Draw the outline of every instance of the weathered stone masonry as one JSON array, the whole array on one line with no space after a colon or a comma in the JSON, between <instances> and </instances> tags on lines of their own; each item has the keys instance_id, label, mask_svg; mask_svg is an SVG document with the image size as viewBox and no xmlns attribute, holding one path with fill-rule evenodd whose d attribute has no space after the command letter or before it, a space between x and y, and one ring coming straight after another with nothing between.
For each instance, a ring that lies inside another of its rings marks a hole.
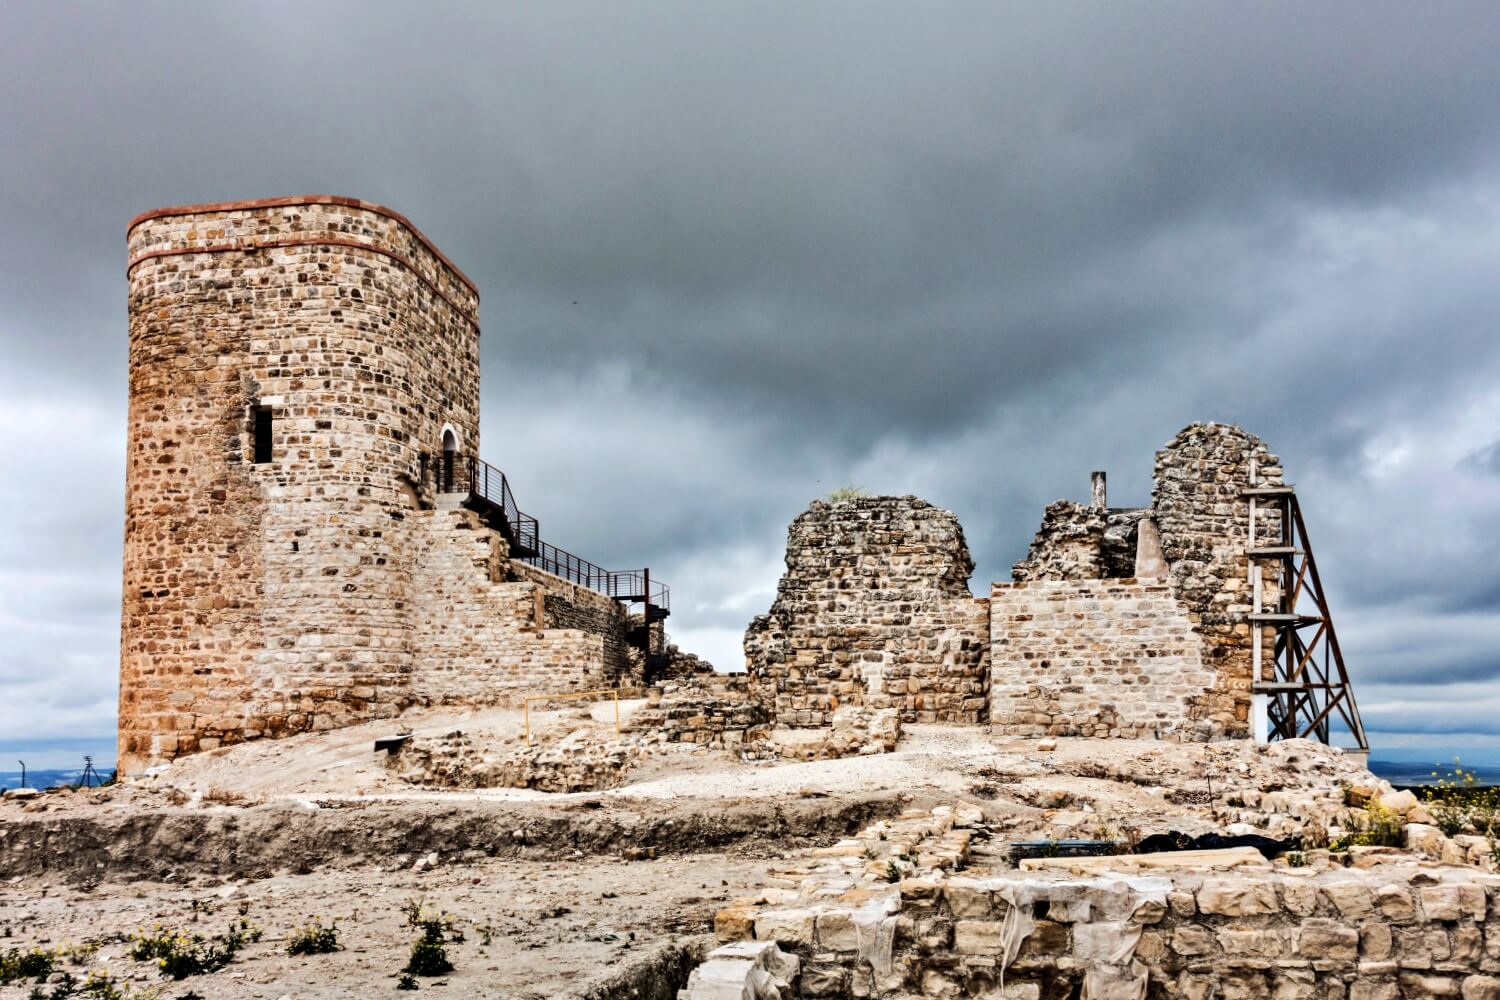
<instances>
[{"instance_id":1,"label":"weathered stone masonry","mask_svg":"<svg viewBox=\"0 0 1500 1000\"><path fill-rule=\"evenodd\" d=\"M625 618L614 602L509 560L503 538L457 511L436 511L422 473L452 434L461 454L478 454L478 296L473 284L401 215L352 199L311 196L157 210L137 218L129 228L130 384L120 696L120 760L123 768L239 740L337 726L388 716L417 701L504 699L525 687L559 688L558 664L571 664L567 683L610 684L623 663L616 628ZM269 455L257 455L257 428L269 429Z\"/></svg>"},{"instance_id":2,"label":"weathered stone masonry","mask_svg":"<svg viewBox=\"0 0 1500 1000\"><path fill-rule=\"evenodd\" d=\"M770 612L753 620L744 638L747 663L756 694L779 727L824 726L840 705L896 706L905 722L990 722L997 733L1016 736L1073 735L1210 739L1249 736L1252 669L1246 487L1273 486L1283 483L1279 462L1258 439L1236 427L1202 422L1185 428L1157 454L1152 504L1143 508L1108 508L1102 473L1096 474L1092 502L1058 501L1049 505L1026 559L1014 566L1014 582L994 584L988 601L970 597L967 582L973 564L954 515L913 497L867 497L813 505L789 527L785 572ZM1280 537L1275 513L1262 512L1257 523L1261 542ZM1268 582L1261 597L1270 606L1277 596Z\"/></svg>"},{"instance_id":3,"label":"weathered stone masonry","mask_svg":"<svg viewBox=\"0 0 1500 1000\"><path fill-rule=\"evenodd\" d=\"M1200 422L1184 429L1156 455L1152 505L1143 509L1122 509L1060 501L1049 506L1026 559L1014 567L1015 582L994 587L991 721L997 731L1013 735L1151 736L1157 734L1208 738L1249 735L1252 601L1247 577L1248 505L1242 493L1250 484L1252 463L1260 486L1282 484L1280 463L1257 438L1234 426ZM1262 514L1257 533L1268 540L1280 532L1274 515ZM1262 597L1269 605L1275 598L1268 586Z\"/></svg>"},{"instance_id":4,"label":"weathered stone masonry","mask_svg":"<svg viewBox=\"0 0 1500 1000\"><path fill-rule=\"evenodd\" d=\"M865 497L830 503L817 501L789 527L785 572L770 612L753 620L745 637L746 660L759 698L781 727L824 726L841 704L897 708L904 722L980 722L987 713L988 602L970 595L967 582L974 566L955 515L914 497Z\"/></svg>"}]
</instances>

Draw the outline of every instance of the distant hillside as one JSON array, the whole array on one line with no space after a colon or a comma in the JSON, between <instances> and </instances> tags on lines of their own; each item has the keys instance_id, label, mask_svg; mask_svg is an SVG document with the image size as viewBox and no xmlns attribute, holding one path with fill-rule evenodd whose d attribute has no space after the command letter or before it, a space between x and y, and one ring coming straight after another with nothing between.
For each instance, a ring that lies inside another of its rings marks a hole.
<instances>
[{"instance_id":1,"label":"distant hillside","mask_svg":"<svg viewBox=\"0 0 1500 1000\"><path fill-rule=\"evenodd\" d=\"M27 785L34 788L46 788L61 785L72 785L80 782L83 772L82 767L70 769L29 769L25 772ZM0 771L0 790L21 787L22 771L14 771ZM114 768L112 764L108 766L96 766L96 770L106 780L113 774Z\"/></svg>"},{"instance_id":2,"label":"distant hillside","mask_svg":"<svg viewBox=\"0 0 1500 1000\"><path fill-rule=\"evenodd\" d=\"M1454 767L1453 763L1441 764L1370 759L1369 769L1378 776L1396 785L1419 785L1434 784L1439 779L1432 774L1436 771L1439 777L1449 777ZM1465 772L1473 772L1477 783L1483 785L1500 785L1500 767L1489 765L1463 765Z\"/></svg>"}]
</instances>

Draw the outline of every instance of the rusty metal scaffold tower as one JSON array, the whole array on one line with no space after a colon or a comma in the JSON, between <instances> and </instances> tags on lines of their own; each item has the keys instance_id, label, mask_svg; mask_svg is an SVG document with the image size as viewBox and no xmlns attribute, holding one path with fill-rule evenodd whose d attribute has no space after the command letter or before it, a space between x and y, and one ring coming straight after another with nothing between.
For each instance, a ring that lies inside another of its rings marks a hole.
<instances>
[{"instance_id":1,"label":"rusty metal scaffold tower","mask_svg":"<svg viewBox=\"0 0 1500 1000\"><path fill-rule=\"evenodd\" d=\"M1253 694L1264 696L1265 733L1269 739L1311 738L1330 744L1335 719L1342 723L1361 752L1369 748L1293 485L1259 485L1257 469L1252 459L1249 488L1243 492L1249 504L1248 569L1253 605L1249 618L1253 639ZM1264 648L1267 631L1276 636L1268 663ZM1262 519L1270 540L1258 535L1258 517Z\"/></svg>"}]
</instances>

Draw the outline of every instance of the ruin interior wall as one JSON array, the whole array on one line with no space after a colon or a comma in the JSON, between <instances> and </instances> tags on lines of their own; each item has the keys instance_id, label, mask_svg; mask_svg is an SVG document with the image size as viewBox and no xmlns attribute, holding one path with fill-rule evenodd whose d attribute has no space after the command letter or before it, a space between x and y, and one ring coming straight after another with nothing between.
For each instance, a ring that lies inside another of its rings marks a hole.
<instances>
[{"instance_id":1,"label":"ruin interior wall","mask_svg":"<svg viewBox=\"0 0 1500 1000\"><path fill-rule=\"evenodd\" d=\"M559 688L556 645L542 653L521 641L513 623L487 625L511 637L479 655L477 641L435 640L430 595L433 538L457 538L423 523L435 498L424 484L449 428L457 435L460 455L479 454L479 298L473 286L411 223L388 209L348 199L313 196L165 209L140 216L129 228L130 380L122 617L119 757L127 772L149 762L245 739L336 727L393 715L440 690L445 697L481 690L465 669L494 673L499 658L513 657L544 691ZM619 663L623 637L602 641L609 614L587 604L596 631L550 629L571 643L592 683ZM552 578L531 581L556 596L553 618L582 603L567 582ZM270 460L255 461L256 411L270 413ZM455 621L495 598L476 594Z\"/></svg>"},{"instance_id":2,"label":"ruin interior wall","mask_svg":"<svg viewBox=\"0 0 1500 1000\"><path fill-rule=\"evenodd\" d=\"M1126 736L1162 731L1169 708L1179 716L1167 731L1204 738L1249 736L1252 632L1247 619L1253 603L1247 576L1248 502L1241 492L1251 485L1250 464L1257 466L1257 486L1282 483L1280 463L1259 439L1234 426L1199 422L1184 429L1156 455L1152 504L1140 509L1107 508L1101 492L1090 505L1061 500L1049 506L1027 556L1013 569L1014 585L996 585L992 642L992 726L1007 735L1032 735L1040 730ZM1273 539L1279 530L1274 514L1261 514L1258 536ZM1099 705L1105 717L1064 719L1064 705L1082 712ZM1155 638L1143 629L1158 629L1167 646L1152 649ZM1136 616L1142 600L1152 609L1149 622ZM1196 656L1185 648L1185 627L1197 645ZM1268 588L1262 598L1269 604L1275 596ZM1132 587L1147 595L1125 596ZM1131 674L1139 663L1150 668Z\"/></svg>"},{"instance_id":3,"label":"ruin interior wall","mask_svg":"<svg viewBox=\"0 0 1500 1000\"><path fill-rule=\"evenodd\" d=\"M745 636L747 664L757 695L780 727L830 726L835 709L846 704L896 708L904 722L981 722L988 716L988 601L971 596L967 582L974 565L954 514L910 496L858 498L831 503L816 501L789 526L785 570L770 612L753 620Z\"/></svg>"},{"instance_id":4,"label":"ruin interior wall","mask_svg":"<svg viewBox=\"0 0 1500 1000\"><path fill-rule=\"evenodd\" d=\"M1192 733L1203 693L1214 685L1215 675L1202 662L1201 645L1187 610L1165 580L1079 579L994 584L991 597L991 725L1010 735L1148 738Z\"/></svg>"}]
</instances>

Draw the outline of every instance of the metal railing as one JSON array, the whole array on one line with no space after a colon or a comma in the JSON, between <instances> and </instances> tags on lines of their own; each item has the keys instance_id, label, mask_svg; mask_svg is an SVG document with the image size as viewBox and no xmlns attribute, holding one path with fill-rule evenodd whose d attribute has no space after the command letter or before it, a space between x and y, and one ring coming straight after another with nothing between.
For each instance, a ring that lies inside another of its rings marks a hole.
<instances>
[{"instance_id":1,"label":"metal railing","mask_svg":"<svg viewBox=\"0 0 1500 1000\"><path fill-rule=\"evenodd\" d=\"M448 453L438 457L432 468L431 483L437 493L467 493L471 504L477 503L501 518L500 529L512 547L512 557L581 586L623 601L644 602L666 611L670 611L670 591L666 585L651 579L649 569L612 571L540 539L538 519L520 511L507 478L501 470L474 456L459 456ZM425 482L428 478L425 462L422 477Z\"/></svg>"}]
</instances>

